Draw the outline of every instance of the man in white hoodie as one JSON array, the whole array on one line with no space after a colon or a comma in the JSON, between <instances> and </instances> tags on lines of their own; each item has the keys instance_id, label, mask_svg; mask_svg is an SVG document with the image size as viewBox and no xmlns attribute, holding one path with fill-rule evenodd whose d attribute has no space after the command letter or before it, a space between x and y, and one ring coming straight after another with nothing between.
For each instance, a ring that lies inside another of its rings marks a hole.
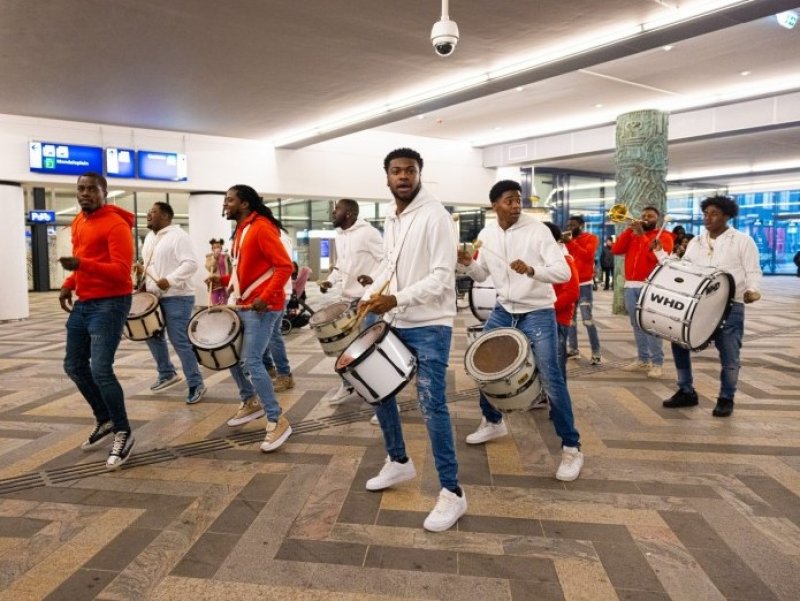
<instances>
[{"instance_id":1,"label":"man in white hoodie","mask_svg":"<svg viewBox=\"0 0 800 601\"><path fill-rule=\"evenodd\" d=\"M371 282L379 269L383 258L383 242L379 231L363 219L359 219L359 204L354 200L345 198L337 201L331 216L333 225L336 229L335 247L336 251L336 263L327 280L320 282L319 286L322 293L326 292L341 281L341 301L353 304L358 302L364 293L364 282ZM323 398L333 405L360 398L342 379L340 384L327 392ZM371 325L368 317L364 325Z\"/></svg>"},{"instance_id":2,"label":"man in white hoodie","mask_svg":"<svg viewBox=\"0 0 800 601\"><path fill-rule=\"evenodd\" d=\"M558 331L554 305L556 298L552 284L569 281L571 270L547 226L522 212L521 185L513 180L501 180L490 189L489 198L498 219L484 228L477 237L481 244L476 261L466 251L458 250L459 269L480 283L490 276L496 287L498 300L484 327L485 331L502 327L515 327L525 334L531 344L544 389L550 401L553 424L562 442L562 459L555 478L564 481L573 481L579 476L583 463L579 432L575 429L571 400L558 359ZM481 444L506 435L507 429L502 413L490 404L484 395L480 393L480 406L483 418L477 430L466 437L467 444Z\"/></svg>"},{"instance_id":3,"label":"man in white hoodie","mask_svg":"<svg viewBox=\"0 0 800 601\"><path fill-rule=\"evenodd\" d=\"M458 483L458 467L450 417L446 402L446 375L454 317L456 312L455 287L456 242L450 215L439 201L421 185L422 157L413 149L401 148L389 153L384 160L387 182L395 201L389 208L384 227L384 263L372 286L363 297L369 311L379 315L391 312L397 335L417 356L417 390L420 410L424 418L441 487L435 507L424 521L424 529L435 532L447 530L466 512L466 497ZM366 482L366 490L377 491L414 478L416 473L412 460L407 456L397 403L393 395L376 405L376 412L383 435L388 457L379 474ZM390 286L383 294L376 294L388 280Z\"/></svg>"},{"instance_id":4,"label":"man in white hoodie","mask_svg":"<svg viewBox=\"0 0 800 601\"><path fill-rule=\"evenodd\" d=\"M198 403L206 392L199 366L188 337L187 328L195 302L195 292L192 280L199 266L190 238L179 226L171 224L175 213L171 206L164 202L155 202L147 214L147 225L150 230L145 239L142 250L143 265L138 270L143 272L146 290L158 296L163 313L168 337L179 358L189 389L186 400L188 404ZM170 358L169 351L163 331L146 341L157 366L158 380L149 388L155 392L165 390L181 380Z\"/></svg>"}]
</instances>

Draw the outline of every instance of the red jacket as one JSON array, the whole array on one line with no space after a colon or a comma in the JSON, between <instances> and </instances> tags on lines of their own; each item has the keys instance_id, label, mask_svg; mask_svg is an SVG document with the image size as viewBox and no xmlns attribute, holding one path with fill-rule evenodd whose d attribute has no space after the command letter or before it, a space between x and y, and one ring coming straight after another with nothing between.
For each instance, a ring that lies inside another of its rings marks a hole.
<instances>
[{"instance_id":1,"label":"red jacket","mask_svg":"<svg viewBox=\"0 0 800 601\"><path fill-rule=\"evenodd\" d=\"M291 277L293 265L280 238L278 229L265 217L257 213L253 212L238 224L234 237L232 255L239 257L236 269L241 294L245 293L251 284L257 280L270 269L274 269L274 273L269 279L262 283L245 299L237 301L243 305L250 305L256 297L260 297L273 311L283 310L285 302L284 287ZM221 277L222 285L229 286L231 275ZM247 227L247 231L242 245L242 235Z\"/></svg>"},{"instance_id":2,"label":"red jacket","mask_svg":"<svg viewBox=\"0 0 800 601\"><path fill-rule=\"evenodd\" d=\"M585 283L592 282L594 278L595 260L596 253L599 243L599 238L593 234L586 232L582 232L581 234L571 239L566 245L570 254L574 259L576 263L579 275L580 282Z\"/></svg>"},{"instance_id":3,"label":"red jacket","mask_svg":"<svg viewBox=\"0 0 800 601\"><path fill-rule=\"evenodd\" d=\"M107 204L90 213L80 212L71 223L71 233L73 249L72 254L80 260L79 267L64 280L62 287L75 291L80 301L127 295L132 293L133 285L131 274L134 252L133 239L131 229L134 224L134 215L118 206Z\"/></svg>"},{"instance_id":4,"label":"red jacket","mask_svg":"<svg viewBox=\"0 0 800 601\"><path fill-rule=\"evenodd\" d=\"M659 262L649 246L658 233L657 229L645 232L642 236L638 236L629 228L622 232L612 246L612 252L616 255L625 255L624 268L625 281L644 282ZM673 248L673 238L669 232L662 232L659 239L665 252L669 255Z\"/></svg>"},{"instance_id":5,"label":"red jacket","mask_svg":"<svg viewBox=\"0 0 800 601\"><path fill-rule=\"evenodd\" d=\"M580 295L579 276L576 264L574 258L567 254L565 258L571 270L571 278L566 282L552 285L556 294L556 301L554 305L557 322L562 325L570 326L571 324L575 307Z\"/></svg>"}]
</instances>

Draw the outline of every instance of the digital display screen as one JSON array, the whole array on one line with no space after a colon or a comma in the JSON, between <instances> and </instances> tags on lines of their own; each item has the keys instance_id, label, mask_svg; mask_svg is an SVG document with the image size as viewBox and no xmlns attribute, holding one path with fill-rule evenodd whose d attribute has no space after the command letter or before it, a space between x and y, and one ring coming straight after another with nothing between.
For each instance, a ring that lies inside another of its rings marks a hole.
<instances>
[{"instance_id":1,"label":"digital display screen","mask_svg":"<svg viewBox=\"0 0 800 601\"><path fill-rule=\"evenodd\" d=\"M144 179L170 181L186 181L188 176L187 159L186 154L140 150L137 151L138 177Z\"/></svg>"},{"instance_id":2,"label":"digital display screen","mask_svg":"<svg viewBox=\"0 0 800 601\"><path fill-rule=\"evenodd\" d=\"M78 176L86 172L103 173L103 150L99 147L85 146L48 142L35 141L29 143L29 163L30 171L38 173Z\"/></svg>"},{"instance_id":3,"label":"digital display screen","mask_svg":"<svg viewBox=\"0 0 800 601\"><path fill-rule=\"evenodd\" d=\"M105 148L105 156L106 174L108 177L131 178L135 178L135 152L133 149L110 147Z\"/></svg>"}]
</instances>

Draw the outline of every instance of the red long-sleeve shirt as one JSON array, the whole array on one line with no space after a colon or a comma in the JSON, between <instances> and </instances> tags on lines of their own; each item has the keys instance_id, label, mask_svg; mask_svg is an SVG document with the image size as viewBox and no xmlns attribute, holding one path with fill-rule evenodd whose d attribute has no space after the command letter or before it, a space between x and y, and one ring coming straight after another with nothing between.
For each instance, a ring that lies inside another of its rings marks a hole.
<instances>
[{"instance_id":1,"label":"red long-sleeve shirt","mask_svg":"<svg viewBox=\"0 0 800 601\"><path fill-rule=\"evenodd\" d=\"M567 254L565 258L571 270L571 278L566 282L552 285L556 294L556 301L554 305L557 322L562 325L570 326L571 324L575 307L580 295L579 275L574 258Z\"/></svg>"},{"instance_id":2,"label":"red long-sleeve shirt","mask_svg":"<svg viewBox=\"0 0 800 601\"><path fill-rule=\"evenodd\" d=\"M64 280L62 287L75 291L79 300L84 301L132 294L133 285L131 274L134 252L133 240L131 230L134 223L134 215L118 206L106 204L94 211L87 213L82 211L76 216L71 225L71 233L73 249L72 254L80 260L79 267Z\"/></svg>"},{"instance_id":3,"label":"red long-sleeve shirt","mask_svg":"<svg viewBox=\"0 0 800 601\"><path fill-rule=\"evenodd\" d=\"M270 269L274 269L273 275L261 284L244 299L240 299L239 304L250 305L256 297L260 297L268 306L270 310L278 311L284 309L285 297L284 287L291 277L293 268L292 263L280 238L278 229L265 217L257 213L253 212L238 224L233 243L233 254L238 257L236 269L241 294L245 293L251 285ZM221 277L222 285L229 286L231 275ZM241 241L246 228L247 233Z\"/></svg>"},{"instance_id":4,"label":"red long-sleeve shirt","mask_svg":"<svg viewBox=\"0 0 800 601\"><path fill-rule=\"evenodd\" d=\"M659 234L657 229L645 232L640 236L636 235L630 227L622 232L612 246L612 252L616 255L625 255L624 268L625 280L631 282L644 282L658 263L657 257L649 247L651 242ZM668 232L662 232L659 238L664 251L668 254L673 250L673 236Z\"/></svg>"},{"instance_id":5,"label":"red long-sleeve shirt","mask_svg":"<svg viewBox=\"0 0 800 601\"><path fill-rule=\"evenodd\" d=\"M583 232L576 237L573 237L566 245L570 254L574 259L577 266L580 282L582 284L592 282L594 278L595 258L597 249L599 245L599 238L595 235L588 232Z\"/></svg>"}]
</instances>

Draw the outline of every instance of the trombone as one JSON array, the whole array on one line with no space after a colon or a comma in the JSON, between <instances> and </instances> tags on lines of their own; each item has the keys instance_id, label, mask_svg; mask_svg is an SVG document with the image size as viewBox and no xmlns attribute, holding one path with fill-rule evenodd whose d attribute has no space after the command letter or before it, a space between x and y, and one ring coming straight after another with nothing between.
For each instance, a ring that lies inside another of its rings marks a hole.
<instances>
[{"instance_id":1,"label":"trombone","mask_svg":"<svg viewBox=\"0 0 800 601\"><path fill-rule=\"evenodd\" d=\"M627 224L631 225L641 221L633 216L626 205L620 203L612 206L609 210L607 214L608 217L611 222L621 224Z\"/></svg>"}]
</instances>

